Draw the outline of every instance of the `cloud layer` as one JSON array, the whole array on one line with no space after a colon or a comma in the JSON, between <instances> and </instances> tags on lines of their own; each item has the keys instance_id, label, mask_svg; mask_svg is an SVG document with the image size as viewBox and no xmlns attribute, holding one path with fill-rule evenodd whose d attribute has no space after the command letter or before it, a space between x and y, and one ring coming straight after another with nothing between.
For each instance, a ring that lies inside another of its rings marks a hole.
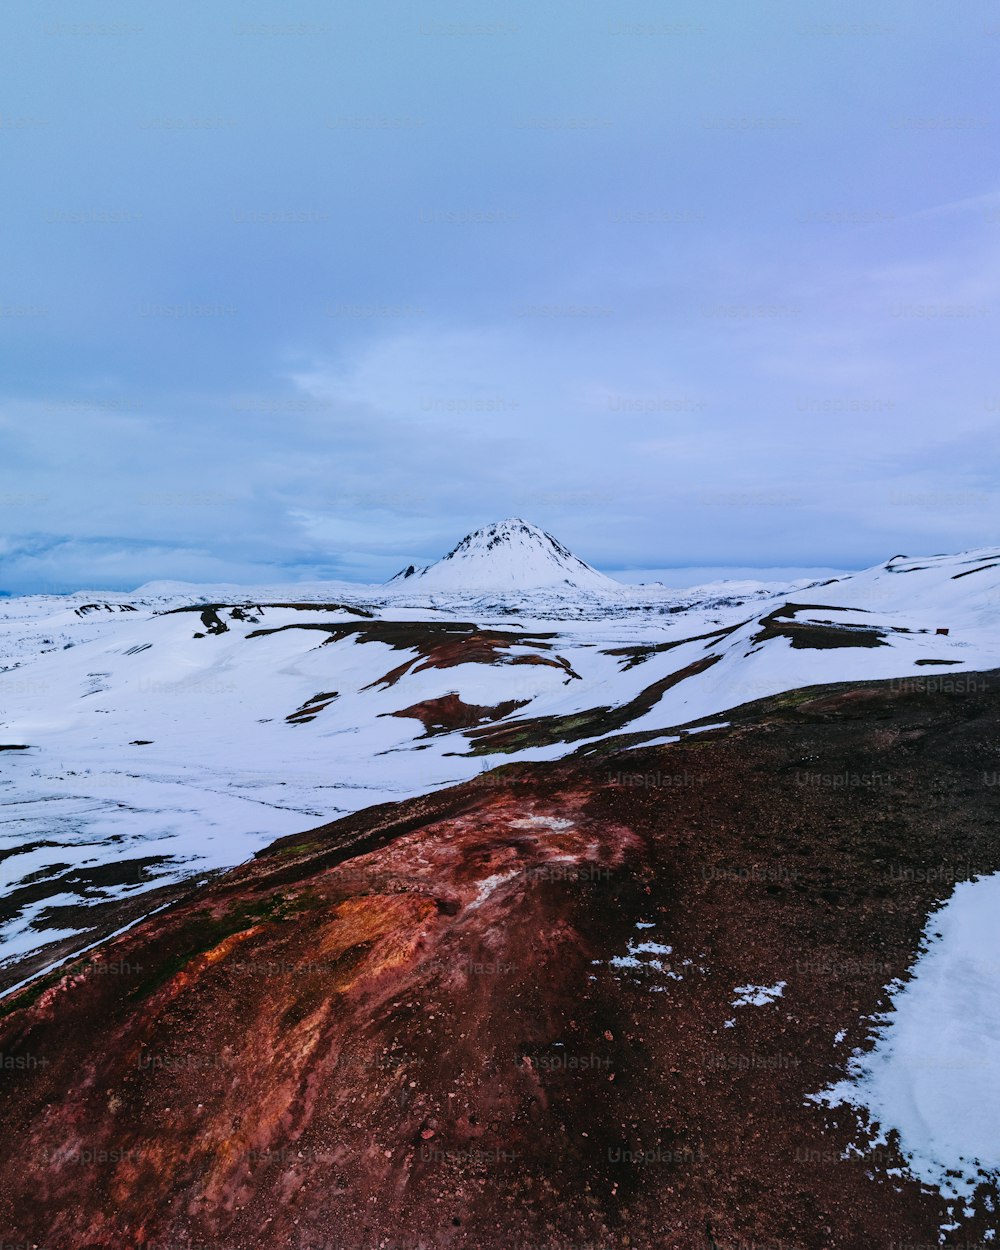
<instances>
[{"instance_id":1,"label":"cloud layer","mask_svg":"<svg viewBox=\"0 0 1000 1250\"><path fill-rule=\"evenodd\" d=\"M0 143L15 191L4 208L13 248L0 293L0 589L129 586L152 579L259 581L323 577L381 580L405 562L434 559L475 525L523 513L607 571L678 566L866 565L900 551L955 549L995 541L999 512L995 484L1000 383L993 363L1000 305L1000 194L988 171L996 138L992 62L1000 35L987 0L945 14L892 0L875 5L724 4L630 5L628 16L599 4L421 6L297 4L276 22L272 5L180 2L169 16L146 9L82 19L20 3L6 20L20 60L5 68Z\"/></svg>"}]
</instances>

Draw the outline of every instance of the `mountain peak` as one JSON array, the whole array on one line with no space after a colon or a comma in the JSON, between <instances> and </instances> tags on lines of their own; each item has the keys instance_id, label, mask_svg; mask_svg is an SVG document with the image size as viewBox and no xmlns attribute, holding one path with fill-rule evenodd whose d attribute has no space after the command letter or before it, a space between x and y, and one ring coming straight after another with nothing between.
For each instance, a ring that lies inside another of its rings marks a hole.
<instances>
[{"instance_id":1,"label":"mountain peak","mask_svg":"<svg viewBox=\"0 0 1000 1250\"><path fill-rule=\"evenodd\" d=\"M615 590L620 585L581 560L550 534L520 517L509 517L471 532L440 560L424 568L406 567L391 579L392 584L407 581L426 590L471 591L558 589Z\"/></svg>"}]
</instances>

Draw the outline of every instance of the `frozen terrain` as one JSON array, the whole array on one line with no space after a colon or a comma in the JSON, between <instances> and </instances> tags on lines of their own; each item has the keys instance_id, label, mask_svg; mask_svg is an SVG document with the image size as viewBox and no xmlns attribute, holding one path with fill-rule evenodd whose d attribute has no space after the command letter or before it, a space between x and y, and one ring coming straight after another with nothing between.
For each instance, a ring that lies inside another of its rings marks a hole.
<instances>
[{"instance_id":1,"label":"frozen terrain","mask_svg":"<svg viewBox=\"0 0 1000 1250\"><path fill-rule=\"evenodd\" d=\"M964 672L1000 664L1000 641L993 626L1000 592L1000 551L990 550L917 560L897 557L871 570L818 584L792 583L780 592L743 583L682 591L619 585L606 578L568 586L571 555L540 531L508 521L472 536L437 566L463 570L448 590L418 574L380 587L334 584L255 588L148 585L131 594L38 596L0 600L0 862L3 872L0 948L4 961L76 934L85 942L102 905L240 862L276 838L379 802L402 799L459 782L513 759L552 759L619 733L654 739L753 699L806 685L843 680L920 677L933 682L962 683ZM524 542L531 542L531 581L548 569L549 585L505 590Z\"/></svg>"},{"instance_id":2,"label":"frozen terrain","mask_svg":"<svg viewBox=\"0 0 1000 1250\"><path fill-rule=\"evenodd\" d=\"M927 921L924 952L914 966L912 980L895 987L891 1010L878 1020L876 1048L851 1059L851 1077L820 1096L827 1103L848 1102L867 1109L881 1143L895 1130L911 1173L965 1205L981 1181L1000 1174L1000 997L997 992L1000 969L1000 874L958 884L950 900Z\"/></svg>"}]
</instances>

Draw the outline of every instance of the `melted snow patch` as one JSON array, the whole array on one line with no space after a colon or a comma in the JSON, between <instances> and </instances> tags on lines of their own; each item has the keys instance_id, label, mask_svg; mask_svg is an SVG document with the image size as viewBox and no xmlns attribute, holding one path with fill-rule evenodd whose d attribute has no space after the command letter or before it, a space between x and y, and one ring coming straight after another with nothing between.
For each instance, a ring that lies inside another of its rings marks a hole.
<instances>
[{"instance_id":1,"label":"melted snow patch","mask_svg":"<svg viewBox=\"0 0 1000 1250\"><path fill-rule=\"evenodd\" d=\"M509 825L513 828L537 830L538 829L547 829L551 831L559 832L573 827L573 822L567 819L536 815L512 820Z\"/></svg>"},{"instance_id":2,"label":"melted snow patch","mask_svg":"<svg viewBox=\"0 0 1000 1250\"><path fill-rule=\"evenodd\" d=\"M694 961L687 958L666 963L663 958L673 954L673 946L656 941L629 939L625 954L613 956L607 961L607 966L617 972L628 972L647 985L651 992L662 992L667 988L662 979L679 981L683 978L677 967L689 968ZM636 928L647 929L656 926L647 922L637 922ZM599 965L604 961L592 960L593 965Z\"/></svg>"},{"instance_id":3,"label":"melted snow patch","mask_svg":"<svg viewBox=\"0 0 1000 1250\"><path fill-rule=\"evenodd\" d=\"M663 965L661 960L657 958L651 958L647 960L640 960L639 955L659 956L671 954L673 948L668 945L652 941L638 942L630 940L627 947L628 953L623 956L614 956L609 962L609 966L640 968L644 966L650 967L663 972Z\"/></svg>"},{"instance_id":4,"label":"melted snow patch","mask_svg":"<svg viewBox=\"0 0 1000 1250\"><path fill-rule=\"evenodd\" d=\"M468 905L468 910L476 909L500 886L518 874L514 872L495 874L483 879L480 883L476 897Z\"/></svg>"},{"instance_id":5,"label":"melted snow patch","mask_svg":"<svg viewBox=\"0 0 1000 1250\"><path fill-rule=\"evenodd\" d=\"M924 949L912 970L912 978L891 988L891 1009L878 1019L875 1046L869 1053L854 1052L848 1078L815 1097L830 1106L843 1102L867 1108L879 1142L893 1129L898 1131L900 1148L913 1175L957 1202L968 1202L979 1179L1000 1174L1000 894L1000 873L958 885L945 905L930 917L924 933Z\"/></svg>"},{"instance_id":6,"label":"melted snow patch","mask_svg":"<svg viewBox=\"0 0 1000 1250\"><path fill-rule=\"evenodd\" d=\"M787 983L784 981L780 981L771 986L749 984L735 987L734 992L736 996L731 1004L735 1007L750 1006L763 1006L772 1003L782 996Z\"/></svg>"}]
</instances>

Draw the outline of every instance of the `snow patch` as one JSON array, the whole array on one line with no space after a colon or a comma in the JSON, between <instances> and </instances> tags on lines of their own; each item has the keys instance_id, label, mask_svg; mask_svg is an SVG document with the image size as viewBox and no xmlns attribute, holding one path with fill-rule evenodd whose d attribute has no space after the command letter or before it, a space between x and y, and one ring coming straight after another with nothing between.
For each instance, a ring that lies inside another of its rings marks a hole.
<instances>
[{"instance_id":1,"label":"snow patch","mask_svg":"<svg viewBox=\"0 0 1000 1250\"><path fill-rule=\"evenodd\" d=\"M782 996L787 984L785 981L780 981L771 986L750 984L735 987L734 992L736 996L732 1003L733 1007L752 1006L764 1006L772 1003Z\"/></svg>"},{"instance_id":2,"label":"snow patch","mask_svg":"<svg viewBox=\"0 0 1000 1250\"><path fill-rule=\"evenodd\" d=\"M679 966L685 968L692 966L693 961L689 959L674 960L668 965L663 958L673 954L673 946L658 941L629 939L625 954L610 957L606 966L616 971L626 971L638 975L638 979L652 992L663 992L667 987L660 979L679 981L683 979L682 974L675 969ZM644 929L656 926L639 921L635 927ZM599 965L604 961L592 960L593 965Z\"/></svg>"},{"instance_id":3,"label":"snow patch","mask_svg":"<svg viewBox=\"0 0 1000 1250\"><path fill-rule=\"evenodd\" d=\"M898 1131L900 1148L914 1176L954 1200L969 1201L979 1180L1000 1173L1000 874L958 884L949 900L927 921L923 951L912 969L912 979L893 988L891 1008L878 1019L874 1050L851 1058L848 1078L815 1097L829 1106L844 1102L867 1109L882 1143L893 1128Z\"/></svg>"},{"instance_id":4,"label":"snow patch","mask_svg":"<svg viewBox=\"0 0 1000 1250\"><path fill-rule=\"evenodd\" d=\"M531 816L510 820L510 828L527 829L545 829L556 832L560 832L573 827L573 822L567 819L543 816Z\"/></svg>"},{"instance_id":5,"label":"snow patch","mask_svg":"<svg viewBox=\"0 0 1000 1250\"><path fill-rule=\"evenodd\" d=\"M477 908L500 886L518 874L514 872L494 874L482 880L476 896L468 906L468 910L473 910Z\"/></svg>"}]
</instances>

